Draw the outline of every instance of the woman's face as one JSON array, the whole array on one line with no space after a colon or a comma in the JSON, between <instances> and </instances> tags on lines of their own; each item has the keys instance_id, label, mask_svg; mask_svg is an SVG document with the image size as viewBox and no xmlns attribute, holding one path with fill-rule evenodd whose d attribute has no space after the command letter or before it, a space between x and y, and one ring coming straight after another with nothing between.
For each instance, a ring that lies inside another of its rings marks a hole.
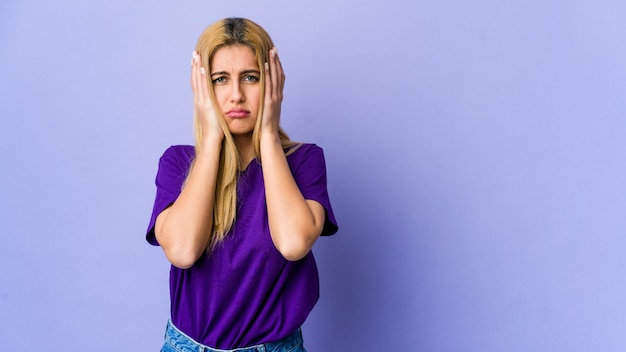
<instances>
[{"instance_id":1,"label":"woman's face","mask_svg":"<svg viewBox=\"0 0 626 352\"><path fill-rule=\"evenodd\" d=\"M254 128L258 115L260 103L260 72L253 51L249 47L241 45L233 45L223 47L217 50L210 64L210 79L212 83L217 103L222 112L229 130L234 136L238 135L251 134Z\"/></svg>"}]
</instances>

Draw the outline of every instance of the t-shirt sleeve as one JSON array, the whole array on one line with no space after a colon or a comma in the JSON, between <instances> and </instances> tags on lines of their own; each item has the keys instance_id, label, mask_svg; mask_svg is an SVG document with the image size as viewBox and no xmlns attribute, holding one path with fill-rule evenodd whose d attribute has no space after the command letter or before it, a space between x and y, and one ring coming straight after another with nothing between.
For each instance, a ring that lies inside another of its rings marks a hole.
<instances>
[{"instance_id":1,"label":"t-shirt sleeve","mask_svg":"<svg viewBox=\"0 0 626 352\"><path fill-rule=\"evenodd\" d=\"M188 172L190 162L193 156L189 154L189 149L182 146L170 146L164 153L159 160L158 169L155 182L156 186L156 194L153 208L146 234L146 240L153 245L159 245L156 239L154 229L157 216L174 202L179 195Z\"/></svg>"},{"instance_id":2,"label":"t-shirt sleeve","mask_svg":"<svg viewBox=\"0 0 626 352\"><path fill-rule=\"evenodd\" d=\"M321 236L329 236L335 234L338 230L337 222L331 205L327 188L327 180L325 160L323 150L319 146L312 144L305 144L293 153L293 158L292 173L297 184L305 199L317 201L325 208L326 214L326 219Z\"/></svg>"}]
</instances>

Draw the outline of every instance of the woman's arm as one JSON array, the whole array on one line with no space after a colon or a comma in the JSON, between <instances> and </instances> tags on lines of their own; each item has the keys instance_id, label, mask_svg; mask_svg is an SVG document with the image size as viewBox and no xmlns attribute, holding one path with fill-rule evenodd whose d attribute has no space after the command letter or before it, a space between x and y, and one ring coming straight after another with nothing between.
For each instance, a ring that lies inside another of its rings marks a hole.
<instances>
[{"instance_id":1,"label":"woman's arm","mask_svg":"<svg viewBox=\"0 0 626 352\"><path fill-rule=\"evenodd\" d=\"M305 199L295 181L290 169L278 135L280 108L282 101L285 76L274 48L270 52L270 59L265 68L265 94L264 109L261 136L261 157L268 212L269 227L273 243L283 256L288 260L294 261L303 258L310 250L321 233L325 222L325 211L322 205L315 201Z\"/></svg>"},{"instance_id":2,"label":"woman's arm","mask_svg":"<svg viewBox=\"0 0 626 352\"><path fill-rule=\"evenodd\" d=\"M191 267L207 248L211 237L213 221L213 207L223 132L217 120L217 115L213 108L207 84L206 70L201 65L199 57L195 52L192 61L191 85L194 96L194 106L200 120L203 133L203 142L198 151L184 187L176 201L157 216L155 227L155 235L167 258L174 266L185 269Z\"/></svg>"},{"instance_id":3,"label":"woman's arm","mask_svg":"<svg viewBox=\"0 0 626 352\"><path fill-rule=\"evenodd\" d=\"M261 142L262 165L268 213L269 225L272 241L281 254L288 260L295 261L303 258L311 249L322 231L325 220L325 210L321 204L312 200L305 200L292 175L279 139L274 143L267 139Z\"/></svg>"}]
</instances>

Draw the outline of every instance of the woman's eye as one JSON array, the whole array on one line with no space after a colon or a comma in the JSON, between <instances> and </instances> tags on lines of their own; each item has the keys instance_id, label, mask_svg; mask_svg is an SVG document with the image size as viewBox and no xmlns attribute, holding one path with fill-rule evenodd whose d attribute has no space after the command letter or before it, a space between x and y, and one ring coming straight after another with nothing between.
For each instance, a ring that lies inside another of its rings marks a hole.
<instances>
[{"instance_id":1,"label":"woman's eye","mask_svg":"<svg viewBox=\"0 0 626 352\"><path fill-rule=\"evenodd\" d=\"M255 76L245 76L243 80L249 82L258 82L259 80L259 78Z\"/></svg>"},{"instance_id":2,"label":"woman's eye","mask_svg":"<svg viewBox=\"0 0 626 352\"><path fill-rule=\"evenodd\" d=\"M224 83L226 79L224 78L226 77L219 77L212 80L212 82L213 84L217 84Z\"/></svg>"}]
</instances>

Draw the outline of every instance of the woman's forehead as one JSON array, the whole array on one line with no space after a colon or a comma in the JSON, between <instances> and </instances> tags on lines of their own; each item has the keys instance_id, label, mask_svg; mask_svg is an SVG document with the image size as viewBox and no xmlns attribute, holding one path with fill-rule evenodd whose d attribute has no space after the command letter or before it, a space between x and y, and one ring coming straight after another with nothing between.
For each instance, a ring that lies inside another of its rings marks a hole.
<instances>
[{"instance_id":1,"label":"woman's forehead","mask_svg":"<svg viewBox=\"0 0 626 352\"><path fill-rule=\"evenodd\" d=\"M230 46L225 46L218 49L213 56L211 64L213 70L222 70L242 68L248 69L252 67L257 67L256 58L253 51L250 47L242 45L228 45Z\"/></svg>"}]
</instances>

